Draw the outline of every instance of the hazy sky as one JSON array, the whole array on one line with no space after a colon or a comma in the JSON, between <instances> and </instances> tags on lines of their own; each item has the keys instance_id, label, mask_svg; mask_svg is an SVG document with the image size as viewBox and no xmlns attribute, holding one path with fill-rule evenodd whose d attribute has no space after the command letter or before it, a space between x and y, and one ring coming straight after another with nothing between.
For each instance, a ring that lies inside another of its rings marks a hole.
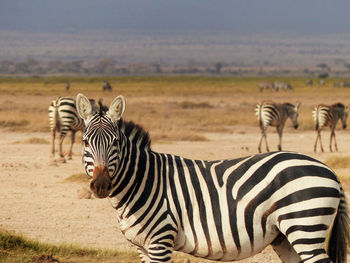
<instances>
[{"instance_id":1,"label":"hazy sky","mask_svg":"<svg viewBox=\"0 0 350 263\"><path fill-rule=\"evenodd\" d=\"M204 0L0 0L0 29L6 30L29 31L95 30L130 30L153 31L188 31L201 30L206 31L225 30L247 33L270 32L320 33L343 32L350 32L350 1L345 0Z\"/></svg>"}]
</instances>

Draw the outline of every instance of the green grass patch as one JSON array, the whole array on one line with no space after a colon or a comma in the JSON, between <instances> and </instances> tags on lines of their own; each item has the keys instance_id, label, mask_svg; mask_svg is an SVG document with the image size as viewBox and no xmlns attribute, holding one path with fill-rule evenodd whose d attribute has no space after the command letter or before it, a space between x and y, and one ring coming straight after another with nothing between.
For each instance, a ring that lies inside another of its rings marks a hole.
<instances>
[{"instance_id":1,"label":"green grass patch","mask_svg":"<svg viewBox=\"0 0 350 263\"><path fill-rule=\"evenodd\" d=\"M62 181L63 183L76 182L81 182L86 183L84 182L89 182L90 178L89 176L84 173L76 173L78 174L73 174L68 177L67 177Z\"/></svg>"},{"instance_id":2,"label":"green grass patch","mask_svg":"<svg viewBox=\"0 0 350 263\"><path fill-rule=\"evenodd\" d=\"M0 229L0 262L9 262L13 263L26 262L54 262L77 263L100 262L115 262L119 263L124 262L139 262L139 258L136 252L130 251L86 249L71 245L53 245L42 243L38 241L31 240L20 235L13 234ZM58 261L42 261L45 259L54 259Z\"/></svg>"},{"instance_id":3,"label":"green grass patch","mask_svg":"<svg viewBox=\"0 0 350 263\"><path fill-rule=\"evenodd\" d=\"M58 245L53 245L29 239L21 235L13 234L0 228L0 262L15 263L63 263L112 263L139 263L140 259L137 253L133 251L123 251L107 249L88 249L73 245L62 244ZM174 254L174 263L183 263L185 259L191 262L203 262L203 259L176 252Z\"/></svg>"}]
</instances>

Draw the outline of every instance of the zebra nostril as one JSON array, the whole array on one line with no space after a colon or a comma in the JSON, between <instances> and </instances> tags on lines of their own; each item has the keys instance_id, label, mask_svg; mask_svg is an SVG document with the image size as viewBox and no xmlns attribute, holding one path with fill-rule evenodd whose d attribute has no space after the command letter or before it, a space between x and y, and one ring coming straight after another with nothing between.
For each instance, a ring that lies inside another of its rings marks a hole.
<instances>
[{"instance_id":1,"label":"zebra nostril","mask_svg":"<svg viewBox=\"0 0 350 263\"><path fill-rule=\"evenodd\" d=\"M293 127L296 129L298 129L298 124Z\"/></svg>"}]
</instances>

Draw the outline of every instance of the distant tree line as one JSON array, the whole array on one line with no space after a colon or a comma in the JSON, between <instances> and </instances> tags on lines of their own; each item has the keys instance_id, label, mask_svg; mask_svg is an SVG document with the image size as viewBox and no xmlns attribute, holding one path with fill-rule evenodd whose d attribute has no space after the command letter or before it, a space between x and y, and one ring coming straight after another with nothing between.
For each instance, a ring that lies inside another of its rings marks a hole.
<instances>
[{"instance_id":1,"label":"distant tree line","mask_svg":"<svg viewBox=\"0 0 350 263\"><path fill-rule=\"evenodd\" d=\"M182 66L172 66L167 68L165 73L162 66L158 63L152 63L148 64L140 63L132 63L126 66L118 65L115 60L108 58L102 59L94 63L88 63L81 60L65 61L55 60L47 62L41 62L32 58L30 58L24 61L16 62L6 60L0 61L0 74L4 75L26 74L36 75L47 74L64 74L87 75L117 75L140 74L158 74L163 73L186 74L208 73L213 74L218 74L222 73L222 68L224 67L224 63L219 62L213 63L207 66L196 66L192 65Z\"/></svg>"},{"instance_id":2,"label":"distant tree line","mask_svg":"<svg viewBox=\"0 0 350 263\"><path fill-rule=\"evenodd\" d=\"M215 74L221 74L240 75L251 74L264 75L267 71L260 68L257 70L243 66L237 68L237 65L220 62L210 63L204 65L191 61L186 65L162 65L158 63L132 63L128 65L121 65L111 58L103 58L93 63L80 60L65 61L55 60L44 62L29 58L24 61L17 62L6 60L0 61L0 75L121 75L144 74ZM327 64L322 63L315 66L321 70L315 72L305 69L303 73L307 75L314 74L321 78L327 78L331 69ZM277 74L288 75L292 73L290 70L282 70L273 73ZM350 63L345 63L344 66L350 73Z\"/></svg>"}]
</instances>

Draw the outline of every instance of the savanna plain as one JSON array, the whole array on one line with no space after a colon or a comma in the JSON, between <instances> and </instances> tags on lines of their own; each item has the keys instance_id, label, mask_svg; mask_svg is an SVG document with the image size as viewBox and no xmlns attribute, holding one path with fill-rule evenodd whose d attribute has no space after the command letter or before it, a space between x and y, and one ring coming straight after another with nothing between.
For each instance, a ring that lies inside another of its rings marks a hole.
<instances>
[{"instance_id":1,"label":"savanna plain","mask_svg":"<svg viewBox=\"0 0 350 263\"><path fill-rule=\"evenodd\" d=\"M268 78L248 77L236 78L230 77L170 76L166 77L98 77L0 78L0 165L1 169L0 204L0 262L140 262L136 251L124 238L119 230L115 212L107 200L94 198L87 190L89 181L83 170L81 162L81 133L77 135L72 159L62 163L57 154L55 159L50 157L51 140L48 117L48 107L51 101L59 96L75 97L80 92L93 99L103 99L103 103L108 106L115 97L121 94L127 99L124 119L133 121L143 126L150 134L153 151L172 153L190 158L211 160L233 158L256 154L260 133L254 111L255 104L265 99L280 102L301 103L299 115L299 127L296 131L288 119L283 135L282 144L283 150L302 152L328 164L338 175L346 192L350 190L350 129L342 130L339 123L336 132L339 152L329 152L329 132L326 128L322 133L322 141L325 149L325 153L314 153L313 146L316 135L311 114L312 108L318 103L331 104L339 102L350 105L350 88L335 88L332 83L340 80L328 79L325 86L306 86L306 78ZM285 80L294 87L294 91L258 92L259 81ZM261 253L242 262L280 262L270 247ZM278 138L274 128L269 127L267 138L271 150L276 150ZM209 262L204 260L176 253L174 261ZM100 83L107 80L113 86L113 92L103 92ZM69 149L70 136L68 135L63 146L65 151ZM70 91L65 90L66 81L70 81Z\"/></svg>"}]
</instances>

